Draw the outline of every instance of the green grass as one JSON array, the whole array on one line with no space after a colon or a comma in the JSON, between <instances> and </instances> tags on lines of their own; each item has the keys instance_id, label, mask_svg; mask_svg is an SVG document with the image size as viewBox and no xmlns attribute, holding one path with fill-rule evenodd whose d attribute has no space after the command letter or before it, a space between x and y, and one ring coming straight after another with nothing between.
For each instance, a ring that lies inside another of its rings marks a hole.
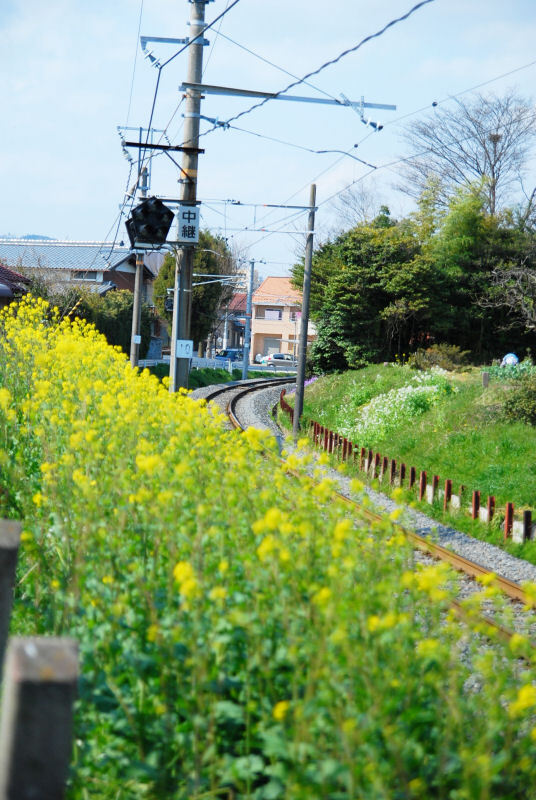
<instances>
[{"instance_id":1,"label":"green grass","mask_svg":"<svg viewBox=\"0 0 536 800\"><path fill-rule=\"evenodd\" d=\"M234 369L232 375L226 369L201 368L203 369L192 369L189 374L189 389L196 389L215 384L225 383L242 379L242 370ZM169 364L159 364L148 368L152 374L156 375L160 380L165 377L169 377ZM268 376L265 372L255 371L248 371L248 378L274 377L271 375Z\"/></svg>"},{"instance_id":2,"label":"green grass","mask_svg":"<svg viewBox=\"0 0 536 800\"><path fill-rule=\"evenodd\" d=\"M536 463L533 455L536 448L536 429L524 424L505 421L501 414L502 401L509 388L508 384L491 383L487 389L482 388L479 370L463 373L449 373L449 379L457 391L443 397L440 402L421 415L407 420L386 436L379 435L356 443L426 471L430 474L452 479L455 487L459 484L495 496L498 503L514 502L517 506L532 505L536 496ZM416 373L404 368L377 366L358 371L352 371L332 377L325 376L305 390L304 420L315 420L337 432L350 423L361 405L377 395L405 385Z\"/></svg>"},{"instance_id":3,"label":"green grass","mask_svg":"<svg viewBox=\"0 0 536 800\"><path fill-rule=\"evenodd\" d=\"M442 523L458 528L478 538L492 542L521 557L536 563L536 541L518 545L509 540L505 542L500 524L505 502L513 502L517 512L526 507L536 508L536 427L506 421L502 414L502 402L512 386L509 382L493 380L485 390L482 386L480 370L474 369L463 373L448 373L448 379L456 391L444 395L438 403L420 415L405 420L385 436L380 434L360 441L351 437L357 446L370 448L407 465L427 472L428 476L439 475L441 488L447 478L452 479L454 493L462 484L466 489L464 506L470 504L472 490L480 490L483 504L487 495L495 495L497 514L493 525L486 525L462 513L444 513L440 504L415 503L415 493L408 493L407 500ZM304 425L312 419L340 433L355 421L361 407L373 397L405 385L415 376L415 372L406 368L387 366L370 366L365 369L332 376L324 376L305 389Z\"/></svg>"}]
</instances>

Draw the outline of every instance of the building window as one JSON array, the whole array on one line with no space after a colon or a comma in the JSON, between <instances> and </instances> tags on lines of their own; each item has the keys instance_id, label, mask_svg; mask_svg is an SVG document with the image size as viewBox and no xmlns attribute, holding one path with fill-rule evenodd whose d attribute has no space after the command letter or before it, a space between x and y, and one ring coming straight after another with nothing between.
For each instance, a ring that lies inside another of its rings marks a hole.
<instances>
[{"instance_id":1,"label":"building window","mask_svg":"<svg viewBox=\"0 0 536 800\"><path fill-rule=\"evenodd\" d=\"M282 320L283 313L282 309L274 308L256 307L255 316L257 319L274 320Z\"/></svg>"},{"instance_id":2,"label":"building window","mask_svg":"<svg viewBox=\"0 0 536 800\"><path fill-rule=\"evenodd\" d=\"M98 277L98 272L90 270L81 270L77 271L72 271L72 279L79 280L96 281Z\"/></svg>"},{"instance_id":3,"label":"building window","mask_svg":"<svg viewBox=\"0 0 536 800\"><path fill-rule=\"evenodd\" d=\"M265 311L265 320L282 320L282 309L266 308Z\"/></svg>"}]
</instances>

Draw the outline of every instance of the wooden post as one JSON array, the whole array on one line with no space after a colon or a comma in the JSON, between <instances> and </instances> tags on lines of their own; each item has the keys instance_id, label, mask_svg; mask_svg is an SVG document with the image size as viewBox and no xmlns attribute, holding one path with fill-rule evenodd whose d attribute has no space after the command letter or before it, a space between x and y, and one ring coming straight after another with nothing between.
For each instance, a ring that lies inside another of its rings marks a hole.
<instances>
[{"instance_id":1,"label":"wooden post","mask_svg":"<svg viewBox=\"0 0 536 800\"><path fill-rule=\"evenodd\" d=\"M416 481L416 469L413 465L412 467L410 467L409 488L411 489L414 485Z\"/></svg>"},{"instance_id":2,"label":"wooden post","mask_svg":"<svg viewBox=\"0 0 536 800\"><path fill-rule=\"evenodd\" d=\"M78 672L77 644L74 640L63 638L28 637L11 639L7 649L0 727L0 800L61 800L65 794L65 783L72 750L72 708L75 697Z\"/></svg>"},{"instance_id":3,"label":"wooden post","mask_svg":"<svg viewBox=\"0 0 536 800\"><path fill-rule=\"evenodd\" d=\"M402 487L406 476L406 467L405 463L402 462L400 466L400 487Z\"/></svg>"},{"instance_id":4,"label":"wooden post","mask_svg":"<svg viewBox=\"0 0 536 800\"><path fill-rule=\"evenodd\" d=\"M419 479L419 501L422 501L425 495L426 491L427 479L427 475L426 471L421 471Z\"/></svg>"},{"instance_id":5,"label":"wooden post","mask_svg":"<svg viewBox=\"0 0 536 800\"><path fill-rule=\"evenodd\" d=\"M523 541L531 540L532 536L532 512L529 508L523 511Z\"/></svg>"},{"instance_id":6,"label":"wooden post","mask_svg":"<svg viewBox=\"0 0 536 800\"><path fill-rule=\"evenodd\" d=\"M378 476L379 467L381 459L381 455L377 452L374 456L373 478L376 479Z\"/></svg>"},{"instance_id":7,"label":"wooden post","mask_svg":"<svg viewBox=\"0 0 536 800\"><path fill-rule=\"evenodd\" d=\"M505 513L504 528L504 538L506 539L510 537L512 532L513 521L514 511L514 507L513 503L509 502L506 505Z\"/></svg>"},{"instance_id":8,"label":"wooden post","mask_svg":"<svg viewBox=\"0 0 536 800\"><path fill-rule=\"evenodd\" d=\"M384 456L382 460L381 472L380 475L382 482L388 469L389 460L387 456Z\"/></svg>"},{"instance_id":9,"label":"wooden post","mask_svg":"<svg viewBox=\"0 0 536 800\"><path fill-rule=\"evenodd\" d=\"M488 523L490 523L494 515L495 511L495 496L488 496L487 501Z\"/></svg>"},{"instance_id":10,"label":"wooden post","mask_svg":"<svg viewBox=\"0 0 536 800\"><path fill-rule=\"evenodd\" d=\"M391 459L390 466L390 485L393 486L395 482L396 472L396 461L395 459Z\"/></svg>"},{"instance_id":11,"label":"wooden post","mask_svg":"<svg viewBox=\"0 0 536 800\"><path fill-rule=\"evenodd\" d=\"M327 428L325 427L323 428L324 436L324 451L327 451L328 449L328 444L329 432Z\"/></svg>"},{"instance_id":12,"label":"wooden post","mask_svg":"<svg viewBox=\"0 0 536 800\"><path fill-rule=\"evenodd\" d=\"M366 449L362 446L360 450L360 455L359 468L362 472L364 469L366 454Z\"/></svg>"},{"instance_id":13,"label":"wooden post","mask_svg":"<svg viewBox=\"0 0 536 800\"><path fill-rule=\"evenodd\" d=\"M482 384L483 388L487 388L489 384L489 372L485 371L483 372L482 373Z\"/></svg>"},{"instance_id":14,"label":"wooden post","mask_svg":"<svg viewBox=\"0 0 536 800\"><path fill-rule=\"evenodd\" d=\"M472 496L472 519L479 519L480 499L480 491L473 491Z\"/></svg>"},{"instance_id":15,"label":"wooden post","mask_svg":"<svg viewBox=\"0 0 536 800\"><path fill-rule=\"evenodd\" d=\"M452 480L448 479L445 482L444 500L443 507L443 511L447 511L452 495Z\"/></svg>"},{"instance_id":16,"label":"wooden post","mask_svg":"<svg viewBox=\"0 0 536 800\"><path fill-rule=\"evenodd\" d=\"M0 678L2 672L2 668L8 636L14 589L16 567L20 540L21 527L20 523L12 520L0 520Z\"/></svg>"}]
</instances>

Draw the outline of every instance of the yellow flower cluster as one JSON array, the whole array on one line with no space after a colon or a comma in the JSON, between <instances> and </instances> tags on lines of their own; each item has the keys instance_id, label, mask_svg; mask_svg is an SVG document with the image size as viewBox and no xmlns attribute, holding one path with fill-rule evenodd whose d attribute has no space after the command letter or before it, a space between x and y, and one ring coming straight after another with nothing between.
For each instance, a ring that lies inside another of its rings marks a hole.
<instances>
[{"instance_id":1,"label":"yellow flower cluster","mask_svg":"<svg viewBox=\"0 0 536 800\"><path fill-rule=\"evenodd\" d=\"M185 393L172 394L148 371L132 370L125 356L84 322L63 320L43 302L29 299L0 313L0 463L2 477L15 488L24 517L20 591L25 594L24 615L15 616L15 629L72 633L80 640L87 681L95 680L95 664L109 696L117 698L114 724L103 725L83 698L79 706L85 746L76 752L82 775L88 776L103 752L118 752L114 730L121 731L122 763L136 764L140 759L139 736L128 718L134 709L150 768L131 778L140 795L157 796L155 786L172 786L184 797L194 785L216 797L229 782L228 764L256 775L257 762L268 765L273 758L249 754L250 742L263 742L277 729L277 749L290 754L287 784L280 787L274 778L268 790L287 797L340 796L352 785L352 796L393 796L398 790L425 798L428 786L414 778L414 752L437 776L450 753L433 749L455 743L460 775L470 775L474 760L464 749L464 713L479 730L470 734L495 748L484 722L489 713L516 753L536 764L536 746L522 715L536 712L533 669L505 676L499 661L507 651L511 661L530 650L527 636L515 634L508 648L472 660L486 682L486 690L476 699L461 689L467 669L452 656L459 644L473 646L443 614L452 575L442 566L414 568L408 544L390 520L374 524L334 502L335 484L324 477L315 489L304 477L288 482L288 466L303 464L302 452L283 466L264 456L274 443L264 434L250 429L244 436L226 430L222 414ZM422 737L422 724L407 713L398 725L398 714L422 702L425 674L428 736ZM376 733L387 725L395 759L386 761L384 745L375 750ZM221 732L228 727L237 733L230 753ZM162 714L167 727L181 734L162 738ZM494 796L492 783L485 785L479 796ZM458 791L457 778L450 775L448 791ZM123 769L108 758L106 771ZM503 753L491 755L504 768Z\"/></svg>"}]
</instances>

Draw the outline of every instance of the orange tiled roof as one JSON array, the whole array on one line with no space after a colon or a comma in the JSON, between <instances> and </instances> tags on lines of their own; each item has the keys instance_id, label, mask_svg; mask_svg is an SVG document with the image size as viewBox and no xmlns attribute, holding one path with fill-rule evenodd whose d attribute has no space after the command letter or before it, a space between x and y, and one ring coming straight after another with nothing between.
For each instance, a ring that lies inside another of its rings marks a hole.
<instances>
[{"instance_id":1,"label":"orange tiled roof","mask_svg":"<svg viewBox=\"0 0 536 800\"><path fill-rule=\"evenodd\" d=\"M294 289L291 285L290 278L280 277L266 277L261 285L253 294L252 302L257 304L280 305L301 305L302 299L302 293Z\"/></svg>"}]
</instances>

